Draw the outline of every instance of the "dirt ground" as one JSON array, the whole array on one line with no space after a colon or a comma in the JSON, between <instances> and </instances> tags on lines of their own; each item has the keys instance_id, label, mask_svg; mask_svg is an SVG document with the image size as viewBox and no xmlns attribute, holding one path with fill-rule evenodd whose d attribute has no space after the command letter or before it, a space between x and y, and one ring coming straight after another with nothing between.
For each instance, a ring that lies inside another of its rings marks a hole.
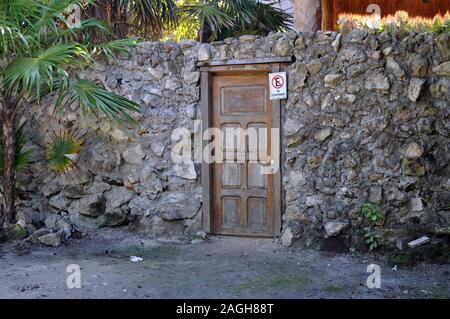
<instances>
[{"instance_id":1,"label":"dirt ground","mask_svg":"<svg viewBox=\"0 0 450 319\"><path fill-rule=\"evenodd\" d=\"M450 265L433 265L421 264L412 269L401 269L395 270L371 256L356 256L283 248L274 240L214 236L197 244L151 239L118 229L108 229L87 236L82 239L72 239L63 246L55 248L39 247L20 249L13 243L0 245L0 298L450 298ZM368 289L366 285L368 264L378 264L381 268L381 288ZM78 264L81 268L81 288L68 289L66 282L69 275L66 271L69 264ZM144 261L130 262L130 256L142 257Z\"/></svg>"}]
</instances>

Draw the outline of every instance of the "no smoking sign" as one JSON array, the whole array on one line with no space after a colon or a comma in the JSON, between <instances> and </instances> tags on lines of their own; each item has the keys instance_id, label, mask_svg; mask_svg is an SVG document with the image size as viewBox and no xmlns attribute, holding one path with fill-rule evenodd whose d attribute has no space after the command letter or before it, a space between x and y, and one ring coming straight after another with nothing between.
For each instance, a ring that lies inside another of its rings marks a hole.
<instances>
[{"instance_id":1,"label":"no smoking sign","mask_svg":"<svg viewBox=\"0 0 450 319\"><path fill-rule=\"evenodd\" d=\"M278 72L276 73L270 73L269 76L270 98L271 100L282 99L286 99L287 97L286 73L287 72Z\"/></svg>"}]
</instances>

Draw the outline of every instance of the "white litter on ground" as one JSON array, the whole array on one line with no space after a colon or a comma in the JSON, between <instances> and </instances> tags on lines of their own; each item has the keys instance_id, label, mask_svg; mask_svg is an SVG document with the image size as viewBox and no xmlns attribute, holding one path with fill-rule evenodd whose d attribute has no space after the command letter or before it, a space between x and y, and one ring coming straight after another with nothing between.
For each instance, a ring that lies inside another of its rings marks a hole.
<instances>
[{"instance_id":1,"label":"white litter on ground","mask_svg":"<svg viewBox=\"0 0 450 319\"><path fill-rule=\"evenodd\" d=\"M143 258L136 256L131 256L130 259L131 262L138 262L143 261Z\"/></svg>"},{"instance_id":2,"label":"white litter on ground","mask_svg":"<svg viewBox=\"0 0 450 319\"><path fill-rule=\"evenodd\" d=\"M415 240L408 243L408 245L411 249L412 248L418 247L427 243L430 242L430 238L426 236L423 236Z\"/></svg>"}]
</instances>

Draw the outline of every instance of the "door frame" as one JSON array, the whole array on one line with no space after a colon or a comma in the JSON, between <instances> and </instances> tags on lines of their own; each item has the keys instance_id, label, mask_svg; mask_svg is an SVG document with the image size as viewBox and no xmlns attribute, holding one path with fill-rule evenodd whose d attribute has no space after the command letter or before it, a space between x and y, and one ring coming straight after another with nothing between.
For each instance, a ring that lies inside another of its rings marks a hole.
<instances>
[{"instance_id":1,"label":"door frame","mask_svg":"<svg viewBox=\"0 0 450 319\"><path fill-rule=\"evenodd\" d=\"M200 68L201 77L200 90L200 94L202 129L202 138L205 131L212 126L212 95L211 80L215 73L265 72L267 73L280 71L282 63L291 63L291 57L275 57L273 58L266 58L239 60L209 61L196 63ZM202 160L201 173L202 195L202 228L208 233L212 233L213 211L213 164L209 164ZM282 161L282 141L280 140L279 168L278 172L274 174L273 189L274 187L274 232L275 238L279 236L281 232L282 188L281 179ZM281 100L272 100L272 128L279 128L281 134ZM202 149L204 149L209 142L202 139Z\"/></svg>"}]
</instances>

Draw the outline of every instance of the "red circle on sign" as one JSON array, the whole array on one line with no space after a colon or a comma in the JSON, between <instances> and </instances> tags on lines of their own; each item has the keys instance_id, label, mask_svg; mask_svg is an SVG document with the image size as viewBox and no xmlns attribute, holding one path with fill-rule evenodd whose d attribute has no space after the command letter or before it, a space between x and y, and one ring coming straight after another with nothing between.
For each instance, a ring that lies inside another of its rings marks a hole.
<instances>
[{"instance_id":1,"label":"red circle on sign","mask_svg":"<svg viewBox=\"0 0 450 319\"><path fill-rule=\"evenodd\" d=\"M276 89L280 89L284 84L284 80L282 76L278 75L272 78L272 86Z\"/></svg>"}]
</instances>

